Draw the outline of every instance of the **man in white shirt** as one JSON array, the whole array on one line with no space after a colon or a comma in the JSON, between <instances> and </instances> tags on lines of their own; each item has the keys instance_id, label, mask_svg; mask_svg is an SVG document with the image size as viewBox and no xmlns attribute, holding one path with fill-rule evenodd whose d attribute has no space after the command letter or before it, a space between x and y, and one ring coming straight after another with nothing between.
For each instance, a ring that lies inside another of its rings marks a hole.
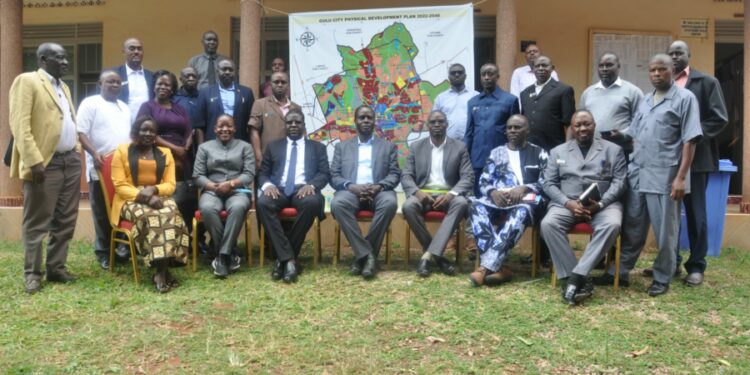
<instances>
[{"instance_id":1,"label":"man in white shirt","mask_svg":"<svg viewBox=\"0 0 750 375\"><path fill-rule=\"evenodd\" d=\"M527 65L521 66L514 70L511 78L510 93L520 98L520 93L527 87L536 83L536 77L533 68L534 62L537 57L541 56L541 52L539 48L536 44L529 44L525 50L525 54ZM555 80L559 80L557 73L553 70L550 76Z\"/></svg>"},{"instance_id":2,"label":"man in white shirt","mask_svg":"<svg viewBox=\"0 0 750 375\"><path fill-rule=\"evenodd\" d=\"M68 283L77 279L67 271L66 265L69 242L73 237L78 211L81 166L75 122L75 112L68 87L61 79L69 71L66 50L57 43L41 43L36 52L39 71L20 74L12 83L9 94L9 123L14 139L13 151L10 169L10 177L23 179L23 213L22 234L24 250L24 272L26 293L32 294L42 290L41 281L45 274L48 282ZM45 268L42 268L43 254L43 240L49 235Z\"/></svg>"},{"instance_id":3,"label":"man in white shirt","mask_svg":"<svg viewBox=\"0 0 750 375\"><path fill-rule=\"evenodd\" d=\"M117 99L122 87L121 77L114 70L105 70L100 74L99 83L101 90L101 94L88 97L81 102L78 111L77 131L81 144L86 151L86 179L89 185L90 202L95 232L94 253L103 270L109 268L108 250L110 243L111 228L108 217L109 213L99 181L97 172L101 167L105 155L115 150L118 145L130 142L130 129L131 113L129 107L123 102Z\"/></svg>"},{"instance_id":4,"label":"man in white shirt","mask_svg":"<svg viewBox=\"0 0 750 375\"><path fill-rule=\"evenodd\" d=\"M424 253L417 269L418 276L426 277L430 275L435 264L445 275L451 275L455 272L454 267L443 255L446 245L461 221L466 216L468 209L468 201L464 196L473 191L474 176L468 152L463 142L446 136L446 129L450 127L445 113L434 111L429 116L427 125L431 137L414 142L411 146L401 181L405 194L407 198L402 207L403 214L423 248ZM435 236L431 236L425 225L424 213L430 211L440 211L447 212Z\"/></svg>"},{"instance_id":5,"label":"man in white shirt","mask_svg":"<svg viewBox=\"0 0 750 375\"><path fill-rule=\"evenodd\" d=\"M330 176L326 147L321 143L303 137L306 133L303 113L298 109L292 109L285 115L286 138L272 143L265 149L259 177L259 184L263 193L259 195L257 203L258 216L267 231L276 253L276 260L272 273L272 279L277 280L281 279L288 283L295 282L302 269L297 259L306 234L316 218L323 219L325 202L321 192L328 183ZM291 228L285 232L278 217L278 213L287 206L297 209L297 215Z\"/></svg>"},{"instance_id":6,"label":"man in white shirt","mask_svg":"<svg viewBox=\"0 0 750 375\"><path fill-rule=\"evenodd\" d=\"M142 66L144 52L142 43L137 38L129 38L124 42L123 51L126 60L125 64L113 69L119 74L122 80L122 88L117 99L121 100L129 106L131 115L131 124L135 122L137 114L142 104L154 98L153 79L153 73Z\"/></svg>"}]
</instances>

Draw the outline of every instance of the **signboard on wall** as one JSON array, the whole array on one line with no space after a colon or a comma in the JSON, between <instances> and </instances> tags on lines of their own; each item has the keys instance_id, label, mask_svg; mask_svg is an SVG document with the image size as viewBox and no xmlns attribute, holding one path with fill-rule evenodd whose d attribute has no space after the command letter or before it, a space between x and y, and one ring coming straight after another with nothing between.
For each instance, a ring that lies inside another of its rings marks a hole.
<instances>
[{"instance_id":1,"label":"signboard on wall","mask_svg":"<svg viewBox=\"0 0 750 375\"><path fill-rule=\"evenodd\" d=\"M709 21L708 18L683 18L681 21L681 31L680 36L685 37L704 38L708 38L708 25Z\"/></svg>"},{"instance_id":2,"label":"signboard on wall","mask_svg":"<svg viewBox=\"0 0 750 375\"><path fill-rule=\"evenodd\" d=\"M401 162L403 162L408 143L426 135L426 129L420 127L432 109L436 96L450 87L447 78L448 67L454 63L461 63L467 70L467 89L473 90L474 75L473 48L473 9L471 4L456 6L420 7L306 13L290 14L289 19L290 81L292 100L301 105L306 116L307 130L311 138L327 144L331 155L335 143L355 136L356 131L353 119L354 109L363 104L375 109L378 135L397 144Z\"/></svg>"}]
</instances>

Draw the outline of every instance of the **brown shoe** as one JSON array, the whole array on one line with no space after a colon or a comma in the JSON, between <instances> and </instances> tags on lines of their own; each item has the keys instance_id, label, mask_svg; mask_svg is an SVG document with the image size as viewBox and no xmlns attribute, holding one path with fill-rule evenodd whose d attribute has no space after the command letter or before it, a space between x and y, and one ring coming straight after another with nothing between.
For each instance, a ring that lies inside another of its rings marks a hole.
<instances>
[{"instance_id":1,"label":"brown shoe","mask_svg":"<svg viewBox=\"0 0 750 375\"><path fill-rule=\"evenodd\" d=\"M455 251L457 247L457 234L454 234L449 240L447 244L446 245L445 250L446 252L451 251Z\"/></svg>"},{"instance_id":2,"label":"brown shoe","mask_svg":"<svg viewBox=\"0 0 750 375\"><path fill-rule=\"evenodd\" d=\"M483 285L484 285L485 280L485 276L486 276L488 271L487 269L483 267L479 267L473 272L469 275L470 280L473 286L475 287L479 287Z\"/></svg>"},{"instance_id":3,"label":"brown shoe","mask_svg":"<svg viewBox=\"0 0 750 375\"><path fill-rule=\"evenodd\" d=\"M486 275L484 281L487 286L495 286L512 280L512 273L509 267L503 266L498 272L491 273Z\"/></svg>"}]
</instances>

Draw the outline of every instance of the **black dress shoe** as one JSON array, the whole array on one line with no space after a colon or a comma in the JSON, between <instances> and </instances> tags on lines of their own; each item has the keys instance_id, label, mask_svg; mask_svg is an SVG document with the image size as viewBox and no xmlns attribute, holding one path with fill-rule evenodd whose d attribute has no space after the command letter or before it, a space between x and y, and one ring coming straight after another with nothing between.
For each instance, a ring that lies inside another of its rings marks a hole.
<instances>
[{"instance_id":1,"label":"black dress shoe","mask_svg":"<svg viewBox=\"0 0 750 375\"><path fill-rule=\"evenodd\" d=\"M606 286L610 286L614 285L614 276L607 273L605 273L600 276L596 277L591 280L594 285ZM619 286L624 287L630 287L629 279L621 276L619 280Z\"/></svg>"},{"instance_id":2,"label":"black dress shoe","mask_svg":"<svg viewBox=\"0 0 750 375\"><path fill-rule=\"evenodd\" d=\"M432 259L428 258L427 259L423 258L421 258L416 271L419 276L424 277L429 277L431 273L431 268L433 267L433 263Z\"/></svg>"},{"instance_id":3,"label":"black dress shoe","mask_svg":"<svg viewBox=\"0 0 750 375\"><path fill-rule=\"evenodd\" d=\"M691 272L685 277L684 281L686 285L691 286L698 286L702 284L704 280L704 274L701 272Z\"/></svg>"},{"instance_id":4,"label":"black dress shoe","mask_svg":"<svg viewBox=\"0 0 750 375\"><path fill-rule=\"evenodd\" d=\"M563 302L569 305L570 306L575 306L577 303L575 298L577 290L577 286L570 284L568 284L564 289L562 294Z\"/></svg>"},{"instance_id":5,"label":"black dress shoe","mask_svg":"<svg viewBox=\"0 0 750 375\"><path fill-rule=\"evenodd\" d=\"M40 291L42 287L41 280L37 279L29 279L25 281L25 289L26 293L30 294L34 294Z\"/></svg>"},{"instance_id":6,"label":"black dress shoe","mask_svg":"<svg viewBox=\"0 0 750 375\"><path fill-rule=\"evenodd\" d=\"M361 273L364 279L371 279L375 277L377 270L377 261L373 254L369 254L365 259L364 265Z\"/></svg>"},{"instance_id":7,"label":"black dress shoe","mask_svg":"<svg viewBox=\"0 0 750 375\"><path fill-rule=\"evenodd\" d=\"M451 276L455 275L455 271L456 271L454 264L443 257L439 257L436 262L439 270L440 270L440 272L448 276Z\"/></svg>"},{"instance_id":8,"label":"black dress shoe","mask_svg":"<svg viewBox=\"0 0 750 375\"><path fill-rule=\"evenodd\" d=\"M643 270L642 275L646 277L653 277L653 269L651 268L647 268ZM674 272L673 277L679 277L682 273L681 267L677 266Z\"/></svg>"},{"instance_id":9,"label":"black dress shoe","mask_svg":"<svg viewBox=\"0 0 750 375\"><path fill-rule=\"evenodd\" d=\"M292 260L290 260L286 262L286 264L283 279L284 283L291 283L296 282L298 277L298 273L296 265L296 261Z\"/></svg>"},{"instance_id":10,"label":"black dress shoe","mask_svg":"<svg viewBox=\"0 0 750 375\"><path fill-rule=\"evenodd\" d=\"M50 282L65 283L69 283L73 282L77 280L77 278L71 274L66 271L68 270L63 270L53 273L47 273L47 281Z\"/></svg>"},{"instance_id":11,"label":"black dress shoe","mask_svg":"<svg viewBox=\"0 0 750 375\"><path fill-rule=\"evenodd\" d=\"M272 280L276 281L280 280L283 276L284 270L284 264L277 260L274 262L274 266L271 274Z\"/></svg>"},{"instance_id":12,"label":"black dress shoe","mask_svg":"<svg viewBox=\"0 0 750 375\"><path fill-rule=\"evenodd\" d=\"M224 256L220 255L214 259L212 264L214 269L214 275L220 278L226 278L229 274L228 263Z\"/></svg>"},{"instance_id":13,"label":"black dress shoe","mask_svg":"<svg viewBox=\"0 0 750 375\"><path fill-rule=\"evenodd\" d=\"M351 265L350 268L350 274L354 276L358 276L362 274L362 271L364 263L366 258L362 258L360 259L355 259Z\"/></svg>"},{"instance_id":14,"label":"black dress shoe","mask_svg":"<svg viewBox=\"0 0 750 375\"><path fill-rule=\"evenodd\" d=\"M648 288L647 292L649 296L654 297L667 293L669 289L669 284L666 284L655 281L653 281L653 282L649 288Z\"/></svg>"}]
</instances>

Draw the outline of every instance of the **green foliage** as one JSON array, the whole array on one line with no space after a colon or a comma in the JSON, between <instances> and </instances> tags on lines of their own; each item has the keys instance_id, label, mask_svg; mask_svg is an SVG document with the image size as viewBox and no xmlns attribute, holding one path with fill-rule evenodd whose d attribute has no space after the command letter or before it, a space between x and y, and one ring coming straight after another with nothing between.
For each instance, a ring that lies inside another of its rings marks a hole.
<instances>
[{"instance_id":1,"label":"green foliage","mask_svg":"<svg viewBox=\"0 0 750 375\"><path fill-rule=\"evenodd\" d=\"M346 274L351 252L346 251L338 269L331 266L330 252L325 252L322 266L313 270L311 258L302 259L308 266L297 284L287 285L270 280L270 268L245 267L224 281L213 278L204 264L192 275L186 268L174 271L182 286L163 296L152 291L149 270L143 269L142 286L135 287L130 266L118 265L113 275L99 269L88 244L73 243L68 262L70 270L81 278L71 285L45 283L42 291L30 297L23 292L23 252L19 243L0 242L0 342L0 374L94 374L319 373L338 374L363 373L732 373L749 373L750 321L750 298L748 268L750 252L729 248L718 259L711 257L705 285L691 289L676 281L668 295L653 299L644 294L650 280L631 273L631 286L616 293L610 288L597 288L594 297L583 306L568 308L561 303L559 291L551 289L546 272L537 280L529 279L528 266L520 265L517 253L509 261L517 279L498 288L471 288L465 274L450 278L438 274L422 280L404 266L402 249L394 257L394 266L370 283Z\"/></svg>"}]
</instances>

